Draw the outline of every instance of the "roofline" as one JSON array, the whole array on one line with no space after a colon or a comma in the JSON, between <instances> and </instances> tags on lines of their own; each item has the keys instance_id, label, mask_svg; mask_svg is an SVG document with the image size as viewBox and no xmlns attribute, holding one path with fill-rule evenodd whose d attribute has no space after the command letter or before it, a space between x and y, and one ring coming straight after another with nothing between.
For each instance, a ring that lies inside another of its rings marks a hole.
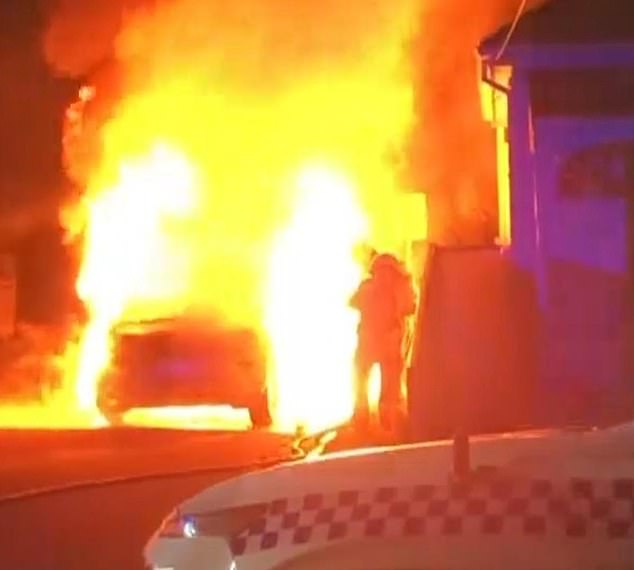
<instances>
[{"instance_id":1,"label":"roofline","mask_svg":"<svg viewBox=\"0 0 634 570\"><path fill-rule=\"evenodd\" d=\"M486 49L482 45L477 49L483 63L492 66L514 64L518 64L526 68L566 68L609 67L634 66L634 42L630 43L580 44L522 44L508 47L500 58L496 60L497 51Z\"/></svg>"}]
</instances>

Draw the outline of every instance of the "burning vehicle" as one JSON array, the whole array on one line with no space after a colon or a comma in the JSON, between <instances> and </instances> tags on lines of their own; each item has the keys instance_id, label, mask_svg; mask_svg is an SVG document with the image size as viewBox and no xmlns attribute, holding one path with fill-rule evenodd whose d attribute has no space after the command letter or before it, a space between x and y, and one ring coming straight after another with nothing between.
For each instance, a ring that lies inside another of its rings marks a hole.
<instances>
[{"instance_id":1,"label":"burning vehicle","mask_svg":"<svg viewBox=\"0 0 634 570\"><path fill-rule=\"evenodd\" d=\"M224 404L247 408L253 427L266 427L271 424L266 377L266 350L257 334L254 330L224 326L210 319L200 320L180 317L121 324L114 329L113 338L115 346L112 363L100 381L97 402L100 411L112 426L122 423L123 414L132 408Z\"/></svg>"},{"instance_id":2,"label":"burning vehicle","mask_svg":"<svg viewBox=\"0 0 634 570\"><path fill-rule=\"evenodd\" d=\"M81 49L75 35L92 27L68 3L54 11L42 41L47 62L61 75L77 80L78 94L65 110L61 136L62 163L70 185L58 218L78 273L72 277L79 308L72 316L74 326L61 355L61 389L36 410L45 425L104 426L103 413L113 423L129 420L129 407L177 407L180 403L225 402L250 408L257 424L267 423L262 386L266 383L275 429L317 431L346 422L352 415L358 316L347 304L366 271L353 252L362 243L395 255L411 268L412 243L427 237L427 203L421 189L407 174L408 138L417 115L409 52L405 48L420 8L417 0L407 0L327 10L310 3L200 2L189 1L143 6L106 2L98 23L112 22L99 50L93 38ZM233 329L208 340L182 341L180 325L169 317L198 305L232 323ZM267 347L265 362L229 372L255 344L249 331L257 330ZM176 414L182 427L192 427L192 416ZM217 366L227 370L210 372L208 385L200 370ZM76 67L64 65L72 54L83 56ZM303 33L297 22L310 22L311 35ZM15 423L33 424L25 414Z\"/></svg>"}]
</instances>

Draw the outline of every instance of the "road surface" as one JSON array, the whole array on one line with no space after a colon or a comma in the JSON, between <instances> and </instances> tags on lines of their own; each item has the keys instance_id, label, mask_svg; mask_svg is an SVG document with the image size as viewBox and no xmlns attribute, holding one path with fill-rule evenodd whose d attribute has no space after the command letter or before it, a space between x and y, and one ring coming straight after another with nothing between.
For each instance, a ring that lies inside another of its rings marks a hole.
<instances>
[{"instance_id":1,"label":"road surface","mask_svg":"<svg viewBox=\"0 0 634 570\"><path fill-rule=\"evenodd\" d=\"M22 570L51 570L142 569L141 551L145 542L167 512L182 499L219 480L265 463L289 459L292 455L292 438L264 431L229 432L208 432L122 428L79 431L0 431L0 566ZM199 472L191 475L175 475L189 470ZM104 485L91 485L100 482L111 481Z\"/></svg>"},{"instance_id":2,"label":"road surface","mask_svg":"<svg viewBox=\"0 0 634 570\"><path fill-rule=\"evenodd\" d=\"M210 468L229 469L239 466L290 458L292 450L292 437L263 431L229 432L205 432L176 430L114 429L75 431L0 431L0 497L22 493L32 490L87 481L139 476L160 473Z\"/></svg>"},{"instance_id":3,"label":"road surface","mask_svg":"<svg viewBox=\"0 0 634 570\"><path fill-rule=\"evenodd\" d=\"M89 489L85 488L0 504L0 563L2 567L23 570L143 570L142 547L165 515L180 501L212 483L233 475L237 471L227 471L211 475L202 475L111 485Z\"/></svg>"},{"instance_id":4,"label":"road surface","mask_svg":"<svg viewBox=\"0 0 634 570\"><path fill-rule=\"evenodd\" d=\"M0 430L0 566L22 570L140 570L144 567L141 555L143 546L164 516L180 501L213 483L265 464L288 460L293 457L293 440L290 436L263 431L219 432L118 428L80 431L22 431ZM356 438L344 437L338 442L332 442L334 448L357 447L360 443Z\"/></svg>"}]
</instances>

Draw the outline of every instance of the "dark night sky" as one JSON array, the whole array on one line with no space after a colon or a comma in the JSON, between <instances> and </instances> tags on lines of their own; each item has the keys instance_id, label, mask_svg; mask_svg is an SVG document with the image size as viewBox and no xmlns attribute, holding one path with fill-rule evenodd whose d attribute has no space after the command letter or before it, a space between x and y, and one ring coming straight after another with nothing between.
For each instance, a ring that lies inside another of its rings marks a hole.
<instances>
[{"instance_id":1,"label":"dark night sky","mask_svg":"<svg viewBox=\"0 0 634 570\"><path fill-rule=\"evenodd\" d=\"M19 291L19 313L22 318L41 320L57 317L71 286L70 265L61 243L61 233L56 223L55 207L61 200L67 183L61 169L61 121L65 107L72 98L76 89L71 82L52 78L43 59L40 42L45 19L41 0L0 0L0 148L0 247L18 253ZM19 212L24 222L19 232L7 232L7 221L15 218ZM42 216L42 207L48 213Z\"/></svg>"}]
</instances>

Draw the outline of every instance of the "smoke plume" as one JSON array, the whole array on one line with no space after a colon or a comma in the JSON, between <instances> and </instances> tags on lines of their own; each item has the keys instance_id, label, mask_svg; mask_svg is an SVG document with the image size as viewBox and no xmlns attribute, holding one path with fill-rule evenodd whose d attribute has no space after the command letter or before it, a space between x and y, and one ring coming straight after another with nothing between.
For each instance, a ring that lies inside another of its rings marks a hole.
<instances>
[{"instance_id":1,"label":"smoke plume","mask_svg":"<svg viewBox=\"0 0 634 570\"><path fill-rule=\"evenodd\" d=\"M87 2L80 0L44 0L44 5L48 7L49 15L49 23L44 35L43 41L44 57L56 75L83 78L104 61L112 57L115 40L124 23L127 14L143 5L144 0L91 0Z\"/></svg>"},{"instance_id":2,"label":"smoke plume","mask_svg":"<svg viewBox=\"0 0 634 570\"><path fill-rule=\"evenodd\" d=\"M488 0L484 2L473 2L469 0L423 0L419 30L413 43L417 120L410 142L410 167L417 186L427 191L430 204L430 237L437 242L451 244L478 244L490 242L495 235L497 224L495 141L493 131L481 118L476 48L484 38L514 20L522 7L525 13L542 5L547 0Z\"/></svg>"},{"instance_id":3,"label":"smoke plume","mask_svg":"<svg viewBox=\"0 0 634 570\"><path fill-rule=\"evenodd\" d=\"M52 68L59 73L74 76L85 75L101 62L115 57L123 66L152 64L143 73L156 72L158 61L162 67L188 68L204 61L212 78L221 72L224 83L227 72L240 82L249 82L251 87L261 88L275 84L289 74L328 68L360 55L374 43L391 19L408 2L350 0L343 5L335 0L316 2L309 0L243 0L239 2L224 2L217 0L95 0L88 3L78 0L58 0L44 39L45 55Z\"/></svg>"}]
</instances>

